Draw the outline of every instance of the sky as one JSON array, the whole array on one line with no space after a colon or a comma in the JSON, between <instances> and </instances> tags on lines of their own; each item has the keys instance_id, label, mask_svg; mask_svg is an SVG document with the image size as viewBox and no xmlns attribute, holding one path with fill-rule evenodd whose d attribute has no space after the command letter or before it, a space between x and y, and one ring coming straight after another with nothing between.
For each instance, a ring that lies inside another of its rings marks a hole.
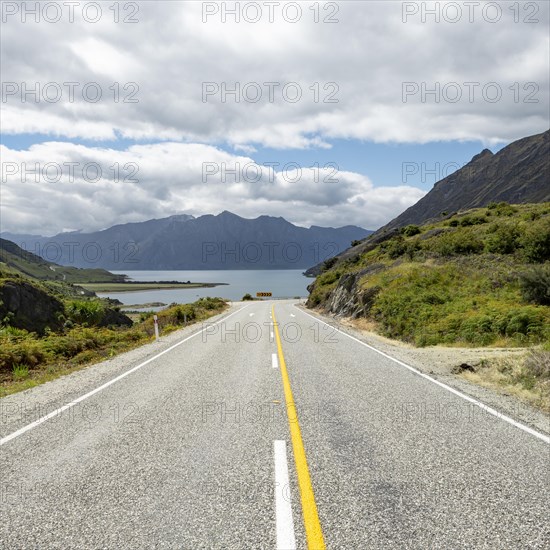
<instances>
[{"instance_id":1,"label":"sky","mask_svg":"<svg viewBox=\"0 0 550 550\"><path fill-rule=\"evenodd\" d=\"M49 235L72 230L92 231L118 224L187 213L197 216L229 210L244 217L281 216L298 225L342 226L352 224L375 230L419 200L440 179L464 165L485 147L495 152L516 139L549 129L549 2L402 2L398 1L278 2L208 2L171 0L152 2L84 2L74 5L49 1L33 14L34 2L1 2L1 158L0 231Z\"/></svg>"}]
</instances>

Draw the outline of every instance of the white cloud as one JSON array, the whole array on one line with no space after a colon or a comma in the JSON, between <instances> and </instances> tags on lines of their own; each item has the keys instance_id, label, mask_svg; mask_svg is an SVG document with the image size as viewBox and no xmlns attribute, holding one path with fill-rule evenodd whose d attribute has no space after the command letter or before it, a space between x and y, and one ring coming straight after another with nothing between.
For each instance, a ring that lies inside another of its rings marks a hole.
<instances>
[{"instance_id":1,"label":"white cloud","mask_svg":"<svg viewBox=\"0 0 550 550\"><path fill-rule=\"evenodd\" d=\"M474 11L474 23L470 23L465 5L460 23L447 22L454 13L443 11L449 2L439 2L441 21L435 24L431 15L422 23L420 6L435 7L435 2L340 2L336 24L313 23L312 2L301 2L303 16L295 25L282 20L282 5L275 9L275 23L267 22L267 7L263 7L264 19L258 23L221 23L219 14L202 23L201 7L208 3L163 1L139 3L138 23L112 23L113 12L104 3L102 19L96 24L82 22L77 12L75 23L21 23L19 15L8 17L2 32L2 80L16 83L79 82L78 96L85 83L98 82L104 94L100 103L20 102L20 95L5 98L3 128L5 133L40 132L58 136L104 139L119 134L132 138L167 139L217 143L225 141L245 149L256 144L282 148L300 148L326 145L331 138L352 138L386 142L426 142L434 140L479 139L487 143L505 142L548 129L548 67L549 63L548 2L536 2L538 23L523 23L529 13L521 9L516 23L509 2L498 2L502 12L499 22L487 22L495 14L483 12L481 3ZM402 82L426 83L428 87L456 82L462 86L469 81L481 83L473 102L421 101L419 93L403 104ZM235 84L259 83L264 97L258 103L222 101L219 94L202 103L203 82ZM131 90L121 90L120 102L114 103L111 87L116 80L121 86L130 81L138 84L137 103L121 102ZM296 104L281 100L282 84L298 81L304 98ZM495 81L502 90L502 99L495 103L486 102L481 94L484 84ZM526 82L536 83L538 103L526 103ZM274 103L269 102L264 82L278 82ZM415 5L420 11L402 23L404 5ZM313 84L319 83L320 102L313 102ZM519 98L509 88L516 82L520 84ZM323 103L332 91L338 103ZM335 82L339 89L323 89L324 83ZM321 10L321 19L330 15L330 9ZM231 7L232 2L218 3Z\"/></svg>"},{"instance_id":2,"label":"white cloud","mask_svg":"<svg viewBox=\"0 0 550 550\"><path fill-rule=\"evenodd\" d=\"M259 213L283 217L299 225L338 226L352 224L376 229L422 197L425 192L414 187L376 187L367 177L360 174L321 169L317 172L307 168L276 172L268 167L255 164L250 157L233 155L212 146L197 144L166 143L133 146L123 151L101 148L93 148L63 142L49 142L32 146L29 150L17 151L0 146L2 161L2 192L1 211L2 229L14 232L52 234L65 230L97 230L116 224L169 215L182 212L198 215L229 210L245 217L256 218Z\"/></svg>"}]
</instances>

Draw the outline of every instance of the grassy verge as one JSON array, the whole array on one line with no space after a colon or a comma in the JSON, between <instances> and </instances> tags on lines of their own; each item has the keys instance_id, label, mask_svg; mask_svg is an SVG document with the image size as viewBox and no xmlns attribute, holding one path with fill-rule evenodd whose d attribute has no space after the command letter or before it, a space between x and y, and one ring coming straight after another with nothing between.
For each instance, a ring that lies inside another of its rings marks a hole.
<instances>
[{"instance_id":1,"label":"grassy verge","mask_svg":"<svg viewBox=\"0 0 550 550\"><path fill-rule=\"evenodd\" d=\"M550 414L550 350L533 350L521 358L503 358L491 360L485 360L475 367L475 372L465 372L462 376L470 381L508 395L512 395Z\"/></svg>"},{"instance_id":2,"label":"grassy verge","mask_svg":"<svg viewBox=\"0 0 550 550\"><path fill-rule=\"evenodd\" d=\"M42 336L23 330L7 326L0 328L0 397L24 390L137 347L153 340L154 336L154 327L152 313L142 313L139 321L129 328L104 328L89 326L85 323L66 327L60 332L48 331ZM158 313L159 326L162 334L166 334L187 325L200 322L227 309L227 303L219 298L203 298L191 304L175 305Z\"/></svg>"}]
</instances>

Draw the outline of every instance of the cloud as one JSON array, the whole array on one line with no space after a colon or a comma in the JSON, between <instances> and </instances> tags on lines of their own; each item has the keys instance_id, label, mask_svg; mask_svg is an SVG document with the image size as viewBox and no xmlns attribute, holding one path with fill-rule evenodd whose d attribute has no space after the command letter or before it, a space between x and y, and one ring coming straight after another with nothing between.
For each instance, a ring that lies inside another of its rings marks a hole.
<instances>
[{"instance_id":1,"label":"cloud","mask_svg":"<svg viewBox=\"0 0 550 550\"><path fill-rule=\"evenodd\" d=\"M211 2L139 2L136 23L113 23L114 12L105 4L98 23L86 23L76 7L74 24L68 22L66 13L58 23L21 21L21 13L7 17L2 34L2 80L21 85L77 82L75 101L70 103L65 86L61 101L21 102L21 93L3 96L3 129L5 133L32 132L72 138L113 139L117 134L129 138L163 139L210 143L230 143L246 153L255 145L282 148L328 147L332 138L347 138L386 142L424 143L436 140L481 140L489 145L512 140L548 129L549 4L543 1L534 3L536 10L513 12L508 2L491 2L500 8L500 20L492 22L496 10L473 6L472 23L464 3L439 2L439 23L421 11L434 2L321 2L316 13L313 2L300 2L302 16L293 24L283 18L284 1L274 11L272 24L264 2L239 2L239 7L257 3L263 15L258 24L245 21L255 19L254 7L236 23L231 15L222 23L223 10L233 7L234 2L218 2L218 11L203 22L202 8L216 9ZM83 91L90 82L99 84L103 97L95 103L82 100ZM495 82L503 96L495 103L484 97L484 86ZM403 99L404 82L418 86L418 92ZM223 88L240 90L239 102L230 94L222 101ZM462 6L461 19L453 24L452 5ZM438 96L426 94L422 102L422 86L429 90L439 86ZM479 83L470 102L466 83ZM453 102L454 82L460 87L461 101ZM315 23L314 17L338 19L338 23ZM203 84L216 91L203 102ZM300 101L291 100L297 89L288 83L299 83ZM254 99L259 90L262 95L257 102L247 101L244 96ZM119 13L120 22L131 14ZM295 17L289 8L286 19ZM409 13L403 23L403 9Z\"/></svg>"},{"instance_id":2,"label":"cloud","mask_svg":"<svg viewBox=\"0 0 550 550\"><path fill-rule=\"evenodd\" d=\"M170 142L148 145L134 145L123 151L58 142L48 142L32 146L29 150L19 151L0 146L2 161L2 193L1 210L2 230L23 233L53 234L65 230L98 230L115 224L141 220L183 212L198 215L229 210L245 217L253 218L261 214L281 216L298 225L340 226L354 224L369 228L379 227L421 198L426 192L411 186L377 187L364 175L327 168L317 170L297 166L284 170L256 164L250 157L235 155L209 145Z\"/></svg>"}]
</instances>

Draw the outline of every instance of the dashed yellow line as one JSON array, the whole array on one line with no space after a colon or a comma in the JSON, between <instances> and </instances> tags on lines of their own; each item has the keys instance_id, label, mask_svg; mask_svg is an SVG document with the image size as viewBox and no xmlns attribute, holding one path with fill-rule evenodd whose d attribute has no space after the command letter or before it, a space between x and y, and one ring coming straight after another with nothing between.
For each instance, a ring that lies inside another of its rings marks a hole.
<instances>
[{"instance_id":1,"label":"dashed yellow line","mask_svg":"<svg viewBox=\"0 0 550 550\"><path fill-rule=\"evenodd\" d=\"M291 438L301 500L304 524L308 550L326 550L321 525L319 519L304 447L290 383L282 348L281 340L275 315L274 305L272 308L272 315L282 379L289 423Z\"/></svg>"}]
</instances>

